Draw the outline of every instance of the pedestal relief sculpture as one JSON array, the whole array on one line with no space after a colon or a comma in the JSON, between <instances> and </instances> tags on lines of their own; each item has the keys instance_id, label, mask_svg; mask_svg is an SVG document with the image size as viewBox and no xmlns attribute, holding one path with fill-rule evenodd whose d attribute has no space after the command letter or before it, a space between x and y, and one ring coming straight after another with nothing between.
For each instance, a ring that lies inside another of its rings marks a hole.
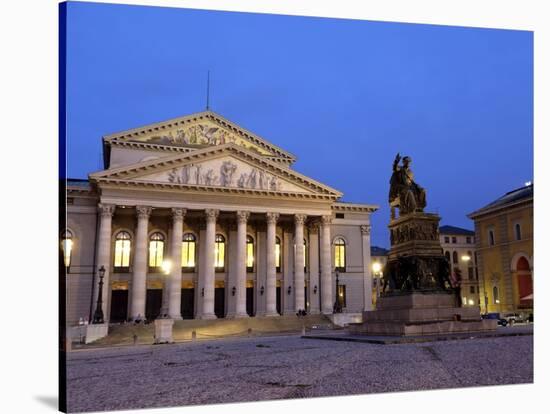
<instances>
[{"instance_id":1,"label":"pedestal relief sculpture","mask_svg":"<svg viewBox=\"0 0 550 414\"><path fill-rule=\"evenodd\" d=\"M383 288L375 311L363 311L363 323L350 326L350 332L358 334L391 335L422 335L461 332L483 331L496 329L496 321L481 320L479 307L457 307L450 279L450 266L443 253L439 239L439 225L440 217L436 214L424 212L426 205L426 190L416 183L411 168L411 158L405 156L400 166L401 157L398 153L393 163L393 173L390 180L389 202L391 210L391 217L389 225L391 246L387 263L384 271Z\"/></svg>"}]
</instances>

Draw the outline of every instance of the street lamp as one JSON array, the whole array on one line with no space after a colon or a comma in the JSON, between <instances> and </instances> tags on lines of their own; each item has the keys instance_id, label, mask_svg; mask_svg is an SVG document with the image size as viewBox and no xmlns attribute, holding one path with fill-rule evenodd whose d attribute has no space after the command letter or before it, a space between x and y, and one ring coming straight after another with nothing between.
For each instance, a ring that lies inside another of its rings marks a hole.
<instances>
[{"instance_id":1,"label":"street lamp","mask_svg":"<svg viewBox=\"0 0 550 414\"><path fill-rule=\"evenodd\" d=\"M333 311L335 313L341 313L342 311L342 309L339 294L339 273L340 272L336 271L336 298Z\"/></svg>"},{"instance_id":2,"label":"street lamp","mask_svg":"<svg viewBox=\"0 0 550 414\"><path fill-rule=\"evenodd\" d=\"M376 261L377 262L373 262L372 267L373 274L375 275L376 279L376 300L377 302L380 295L380 291L381 275L382 266L380 262Z\"/></svg>"},{"instance_id":3,"label":"street lamp","mask_svg":"<svg viewBox=\"0 0 550 414\"><path fill-rule=\"evenodd\" d=\"M102 308L102 301L103 279L106 271L103 265L98 269L99 277L99 287L97 300L96 309L94 314L92 324L104 324L104 316Z\"/></svg>"}]
</instances>

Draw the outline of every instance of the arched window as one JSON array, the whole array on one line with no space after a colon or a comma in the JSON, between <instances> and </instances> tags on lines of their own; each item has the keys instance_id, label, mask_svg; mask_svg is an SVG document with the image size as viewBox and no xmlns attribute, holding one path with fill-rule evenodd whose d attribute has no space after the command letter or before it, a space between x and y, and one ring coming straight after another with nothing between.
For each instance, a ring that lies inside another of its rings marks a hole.
<instances>
[{"instance_id":1,"label":"arched window","mask_svg":"<svg viewBox=\"0 0 550 414\"><path fill-rule=\"evenodd\" d=\"M334 240L334 258L336 271L337 270L341 272L345 272L346 260L345 261L346 255L346 245L344 239L339 237Z\"/></svg>"},{"instance_id":2,"label":"arched window","mask_svg":"<svg viewBox=\"0 0 550 414\"><path fill-rule=\"evenodd\" d=\"M254 270L254 241L252 237L247 235L246 240L246 268L247 272L253 272Z\"/></svg>"},{"instance_id":3,"label":"arched window","mask_svg":"<svg viewBox=\"0 0 550 414\"><path fill-rule=\"evenodd\" d=\"M450 263L451 259L449 250L448 252L447 250L445 253L445 256L448 262Z\"/></svg>"},{"instance_id":4,"label":"arched window","mask_svg":"<svg viewBox=\"0 0 550 414\"><path fill-rule=\"evenodd\" d=\"M182 245L182 268L184 268L188 271L195 271L196 246L196 238L194 234L190 233L183 234Z\"/></svg>"},{"instance_id":5,"label":"arched window","mask_svg":"<svg viewBox=\"0 0 550 414\"><path fill-rule=\"evenodd\" d=\"M149 243L149 268L159 268L162 266L164 249L164 239L165 239L163 234L159 232L156 232L151 235Z\"/></svg>"},{"instance_id":6,"label":"arched window","mask_svg":"<svg viewBox=\"0 0 550 414\"><path fill-rule=\"evenodd\" d=\"M458 264L458 255L456 251L453 251L452 255L453 261L452 259L453 263L454 264Z\"/></svg>"},{"instance_id":7,"label":"arched window","mask_svg":"<svg viewBox=\"0 0 550 414\"><path fill-rule=\"evenodd\" d=\"M522 236L521 235L521 227L519 223L518 223L516 224L515 225L515 236L516 240L521 240Z\"/></svg>"},{"instance_id":8,"label":"arched window","mask_svg":"<svg viewBox=\"0 0 550 414\"><path fill-rule=\"evenodd\" d=\"M115 269L121 270L129 267L131 247L131 237L129 233L125 231L121 231L116 235L115 240L115 246L114 265Z\"/></svg>"},{"instance_id":9,"label":"arched window","mask_svg":"<svg viewBox=\"0 0 550 414\"><path fill-rule=\"evenodd\" d=\"M499 291L497 286L494 286L493 289L493 304L498 304L500 303L499 296Z\"/></svg>"},{"instance_id":10,"label":"arched window","mask_svg":"<svg viewBox=\"0 0 550 414\"><path fill-rule=\"evenodd\" d=\"M281 241L279 237L276 237L275 252L275 258L276 272L281 272L281 263L282 259L281 250Z\"/></svg>"},{"instance_id":11,"label":"arched window","mask_svg":"<svg viewBox=\"0 0 550 414\"><path fill-rule=\"evenodd\" d=\"M223 272L224 270L225 248L225 240L224 236L220 234L216 234L215 239L215 265L216 271Z\"/></svg>"},{"instance_id":12,"label":"arched window","mask_svg":"<svg viewBox=\"0 0 550 414\"><path fill-rule=\"evenodd\" d=\"M62 234L62 246L64 258L64 263L67 268L70 266L72 249L74 241L73 240L73 235L71 231L69 230L65 230Z\"/></svg>"}]
</instances>

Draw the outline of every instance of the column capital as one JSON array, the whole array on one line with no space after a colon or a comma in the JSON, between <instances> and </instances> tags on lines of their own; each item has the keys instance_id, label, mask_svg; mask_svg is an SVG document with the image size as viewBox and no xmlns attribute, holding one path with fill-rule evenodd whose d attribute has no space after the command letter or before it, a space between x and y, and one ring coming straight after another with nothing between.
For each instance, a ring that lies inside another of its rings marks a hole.
<instances>
[{"instance_id":1,"label":"column capital","mask_svg":"<svg viewBox=\"0 0 550 414\"><path fill-rule=\"evenodd\" d=\"M303 225L306 219L307 219L307 215L303 214L295 214L294 216L294 220L296 225Z\"/></svg>"},{"instance_id":2,"label":"column capital","mask_svg":"<svg viewBox=\"0 0 550 414\"><path fill-rule=\"evenodd\" d=\"M246 211L237 211L236 216L237 214L237 222L241 224L246 224L247 221L250 215L250 212Z\"/></svg>"},{"instance_id":3,"label":"column capital","mask_svg":"<svg viewBox=\"0 0 550 414\"><path fill-rule=\"evenodd\" d=\"M102 217L112 217L115 211L116 206L113 204L98 203L98 209Z\"/></svg>"},{"instance_id":4,"label":"column capital","mask_svg":"<svg viewBox=\"0 0 550 414\"><path fill-rule=\"evenodd\" d=\"M186 212L187 210L183 208L172 208L171 211L172 217L174 221L183 220L186 214Z\"/></svg>"},{"instance_id":5,"label":"column capital","mask_svg":"<svg viewBox=\"0 0 550 414\"><path fill-rule=\"evenodd\" d=\"M371 226L369 225L361 225L360 227L361 233L363 236L368 235L370 235L371 230Z\"/></svg>"},{"instance_id":6,"label":"column capital","mask_svg":"<svg viewBox=\"0 0 550 414\"><path fill-rule=\"evenodd\" d=\"M317 234L319 228L320 222L319 220L315 219L314 219L310 221L309 222L307 226L309 230L310 233Z\"/></svg>"},{"instance_id":7,"label":"column capital","mask_svg":"<svg viewBox=\"0 0 550 414\"><path fill-rule=\"evenodd\" d=\"M152 210L152 207L148 206L136 206L136 210L138 218L141 219L148 219L151 214Z\"/></svg>"},{"instance_id":8,"label":"column capital","mask_svg":"<svg viewBox=\"0 0 550 414\"><path fill-rule=\"evenodd\" d=\"M270 224L276 224L281 214L273 212L268 212L267 214L266 212L267 223Z\"/></svg>"},{"instance_id":9,"label":"column capital","mask_svg":"<svg viewBox=\"0 0 550 414\"><path fill-rule=\"evenodd\" d=\"M330 225L332 221L332 216L330 215L325 215L321 216L321 221L322 225Z\"/></svg>"},{"instance_id":10,"label":"column capital","mask_svg":"<svg viewBox=\"0 0 550 414\"><path fill-rule=\"evenodd\" d=\"M207 221L215 221L219 215L219 210L217 209L206 209L205 212L206 217Z\"/></svg>"}]
</instances>

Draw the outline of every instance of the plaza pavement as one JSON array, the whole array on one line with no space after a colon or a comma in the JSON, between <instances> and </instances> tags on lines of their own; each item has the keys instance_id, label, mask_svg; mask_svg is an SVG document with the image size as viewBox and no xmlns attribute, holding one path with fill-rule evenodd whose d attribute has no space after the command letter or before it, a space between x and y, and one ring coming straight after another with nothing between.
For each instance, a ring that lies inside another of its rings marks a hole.
<instances>
[{"instance_id":1,"label":"plaza pavement","mask_svg":"<svg viewBox=\"0 0 550 414\"><path fill-rule=\"evenodd\" d=\"M168 345L148 345L82 350L69 353L67 364L67 388L69 412L93 411L282 399L433 389L533 382L533 337L530 335L391 345L304 339L297 336L226 339Z\"/></svg>"}]
</instances>

